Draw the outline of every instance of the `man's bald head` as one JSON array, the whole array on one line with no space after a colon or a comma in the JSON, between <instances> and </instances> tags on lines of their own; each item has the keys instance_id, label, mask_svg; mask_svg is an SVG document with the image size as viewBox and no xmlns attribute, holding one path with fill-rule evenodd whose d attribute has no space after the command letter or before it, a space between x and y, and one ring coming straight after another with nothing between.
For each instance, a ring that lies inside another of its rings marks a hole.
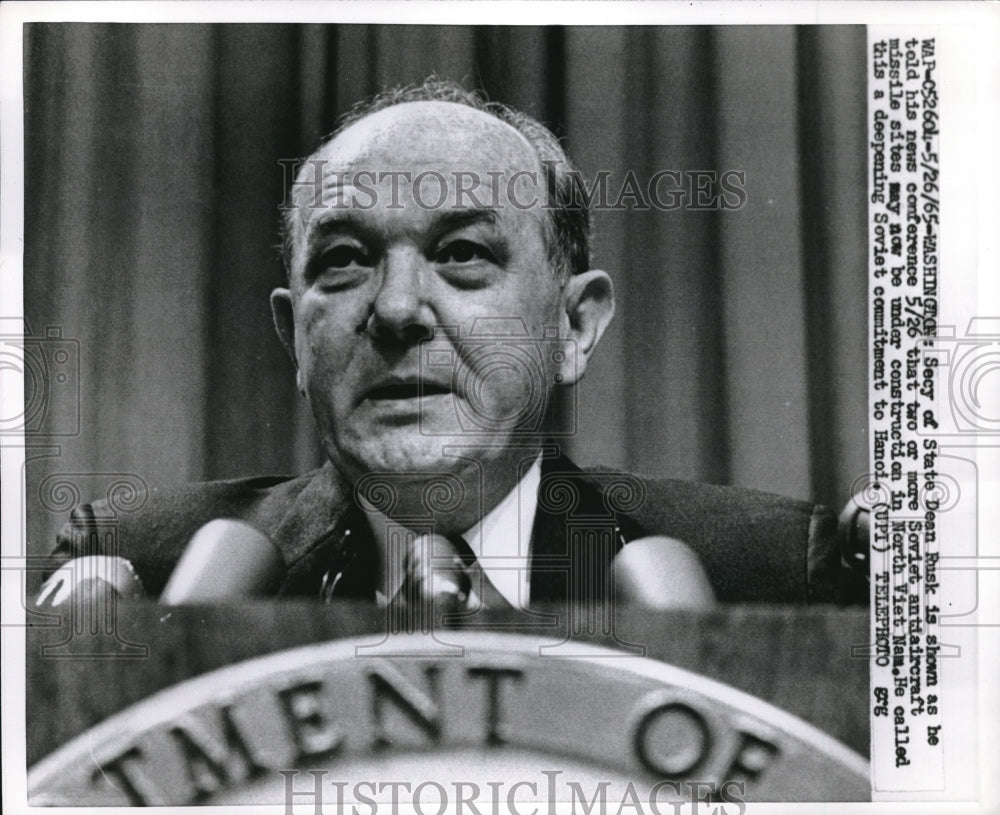
<instances>
[{"instance_id":1,"label":"man's bald head","mask_svg":"<svg viewBox=\"0 0 1000 815\"><path fill-rule=\"evenodd\" d=\"M391 108L417 102L442 102L439 114L443 121L449 118L449 110L443 103L459 105L477 112L478 116L461 116L461 124L465 129L465 142L470 148L476 145L484 130L499 121L516 133L533 156L533 165L515 168L535 173L544 185L543 212L547 251L550 265L561 280L588 270L590 266L589 237L590 226L586 192L579 174L572 165L555 136L543 125L529 116L499 103L487 101L478 94L451 82L429 80L421 84L392 89L358 104L342 117L335 130L309 158L306 167L312 162L322 161L335 145L338 153L378 146L378 121L366 122L367 128L354 128L357 124ZM290 275L293 267L297 221L294 206L285 210L282 225L282 251L286 268ZM451 126L450 132L457 135L463 128ZM355 139L368 141L367 145L353 143ZM385 122L388 127L393 119L390 115Z\"/></svg>"}]
</instances>

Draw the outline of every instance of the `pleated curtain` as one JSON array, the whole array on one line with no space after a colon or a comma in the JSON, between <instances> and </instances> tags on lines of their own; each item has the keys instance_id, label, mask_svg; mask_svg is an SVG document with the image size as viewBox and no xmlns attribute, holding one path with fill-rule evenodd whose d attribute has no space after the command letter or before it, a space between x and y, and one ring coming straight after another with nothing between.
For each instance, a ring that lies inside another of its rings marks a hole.
<instances>
[{"instance_id":1,"label":"pleated curtain","mask_svg":"<svg viewBox=\"0 0 1000 815\"><path fill-rule=\"evenodd\" d=\"M82 499L101 497L117 473L152 488L184 481L306 471L322 461L308 408L295 391L292 367L273 332L267 294L285 278L276 248L278 213L286 182L282 160L306 156L351 104L384 87L436 76L456 80L538 117L559 135L587 179L609 171L612 190L630 172L643 181L660 171L744 172L745 205L732 210L605 208L595 214L594 258L615 280L620 310L574 400L579 432L565 445L575 460L663 476L743 485L840 506L867 469L865 29L861 27L586 27L82 24L34 24L25 28L25 315L34 336L55 328L79 347L79 391L50 389L29 454L27 511L32 551L47 551L66 507L43 493L65 476L79 484ZM79 432L53 435L76 415Z\"/></svg>"}]
</instances>

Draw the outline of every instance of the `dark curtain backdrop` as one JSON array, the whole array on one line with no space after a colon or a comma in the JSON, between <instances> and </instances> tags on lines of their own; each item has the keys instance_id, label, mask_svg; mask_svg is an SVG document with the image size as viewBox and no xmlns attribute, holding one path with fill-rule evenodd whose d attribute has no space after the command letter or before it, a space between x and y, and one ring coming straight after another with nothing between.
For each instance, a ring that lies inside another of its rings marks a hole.
<instances>
[{"instance_id":1,"label":"dark curtain backdrop","mask_svg":"<svg viewBox=\"0 0 1000 815\"><path fill-rule=\"evenodd\" d=\"M647 178L660 169L744 170L747 205L735 211L603 211L595 214L595 261L615 278L620 310L578 394L579 434L567 445L579 462L612 465L650 474L740 484L840 506L867 467L865 30L861 27L600 28L429 26L44 24L25 29L25 315L36 336L52 326L80 342L79 434L40 440L58 444L29 465L29 537L45 550L74 495L56 486L71 481L82 499L101 497L121 478L153 487L190 480L306 470L321 461L308 413L295 392L292 369L272 331L267 293L284 279L275 247L284 180L279 160L307 155L348 106L384 86L419 80L432 73L463 82L535 115L561 136L587 179L604 170ZM44 418L51 426L76 409L53 389Z\"/></svg>"}]
</instances>

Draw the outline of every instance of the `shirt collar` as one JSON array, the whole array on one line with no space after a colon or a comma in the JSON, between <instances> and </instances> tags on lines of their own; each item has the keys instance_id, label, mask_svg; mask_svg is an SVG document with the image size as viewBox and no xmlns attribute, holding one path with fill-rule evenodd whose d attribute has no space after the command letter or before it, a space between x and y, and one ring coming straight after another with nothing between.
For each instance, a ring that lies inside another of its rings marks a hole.
<instances>
[{"instance_id":1,"label":"shirt collar","mask_svg":"<svg viewBox=\"0 0 1000 815\"><path fill-rule=\"evenodd\" d=\"M537 493L541 478L541 455L539 455L512 490L486 515L461 535L467 541L486 577L508 603L517 608L527 608L530 600L530 544L537 506ZM369 523L379 556L381 581L376 591L377 602L384 604L398 592L405 575L403 564L399 562L390 563L388 539L394 529L402 530L403 526L361 501L360 505Z\"/></svg>"}]
</instances>

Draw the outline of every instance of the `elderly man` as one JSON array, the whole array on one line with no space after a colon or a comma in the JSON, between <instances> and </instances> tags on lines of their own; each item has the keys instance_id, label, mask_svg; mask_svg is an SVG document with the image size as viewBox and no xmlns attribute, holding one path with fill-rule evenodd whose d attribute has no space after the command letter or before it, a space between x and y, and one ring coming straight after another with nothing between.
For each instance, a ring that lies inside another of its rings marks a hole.
<instances>
[{"instance_id":1,"label":"elderly man","mask_svg":"<svg viewBox=\"0 0 1000 815\"><path fill-rule=\"evenodd\" d=\"M561 395L581 378L615 310L611 278L589 265L588 218L581 183L554 136L535 120L446 83L433 82L382 94L349 114L335 133L301 166L284 213L284 250L289 283L271 295L275 324L296 368L298 389L310 402L329 464L300 478L253 479L193 485L153 496L142 510L120 519L112 553L89 533L102 513L101 503L77 508L60 536L55 563L86 554L116 554L128 560L148 594L158 596L194 532L213 518L240 518L273 540L284 564L278 595L409 603L433 590L440 575L463 607L522 608L605 596L607 565L633 539L659 534L674 539L661 545L662 605L698 604L709 598L795 602L835 599L838 580L833 518L820 507L751 491L675 482L645 481L627 474L581 471L559 452Z\"/></svg>"}]
</instances>

